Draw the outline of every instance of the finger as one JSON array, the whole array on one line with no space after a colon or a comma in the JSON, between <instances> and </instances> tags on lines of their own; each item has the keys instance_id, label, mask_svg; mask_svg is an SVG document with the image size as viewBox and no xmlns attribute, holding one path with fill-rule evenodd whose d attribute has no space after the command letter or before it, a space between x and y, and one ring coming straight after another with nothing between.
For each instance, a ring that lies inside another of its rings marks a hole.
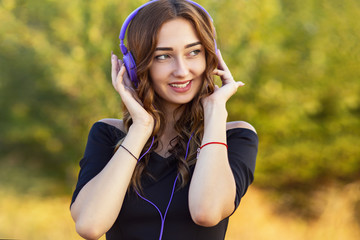
<instances>
[{"instance_id":1,"label":"finger","mask_svg":"<svg viewBox=\"0 0 360 240\"><path fill-rule=\"evenodd\" d=\"M122 64L118 73L116 77L112 82L115 89L115 90L119 92L121 87L122 87L123 77L124 74L126 70L124 65Z\"/></svg>"},{"instance_id":2,"label":"finger","mask_svg":"<svg viewBox=\"0 0 360 240\"><path fill-rule=\"evenodd\" d=\"M126 69L123 63L121 66L120 64L120 69L118 73L116 81L118 84L118 85L122 83L123 82L123 78L125 71L126 73Z\"/></svg>"},{"instance_id":3,"label":"finger","mask_svg":"<svg viewBox=\"0 0 360 240\"><path fill-rule=\"evenodd\" d=\"M226 72L223 70L218 69L214 69L213 72L213 74L218 76L222 76L226 75Z\"/></svg>"},{"instance_id":4,"label":"finger","mask_svg":"<svg viewBox=\"0 0 360 240\"><path fill-rule=\"evenodd\" d=\"M229 70L226 64L225 63L225 62L222 57L222 55L220 49L218 49L217 54L219 61L218 67L220 70L229 71Z\"/></svg>"},{"instance_id":5,"label":"finger","mask_svg":"<svg viewBox=\"0 0 360 240\"><path fill-rule=\"evenodd\" d=\"M132 87L131 81L127 71L126 70L123 77L124 78L124 82L126 86ZM127 69L126 68L124 64L125 70Z\"/></svg>"},{"instance_id":6,"label":"finger","mask_svg":"<svg viewBox=\"0 0 360 240\"><path fill-rule=\"evenodd\" d=\"M121 66L123 63L121 59L118 59L118 63L119 69L120 71Z\"/></svg>"},{"instance_id":7,"label":"finger","mask_svg":"<svg viewBox=\"0 0 360 240\"><path fill-rule=\"evenodd\" d=\"M213 74L219 76L221 79L223 83L231 81L233 81L233 78L230 72L222 70L216 69L213 72Z\"/></svg>"},{"instance_id":8,"label":"finger","mask_svg":"<svg viewBox=\"0 0 360 240\"><path fill-rule=\"evenodd\" d=\"M238 87L244 86L245 84L245 83L241 81L237 81L236 84L237 82Z\"/></svg>"},{"instance_id":9,"label":"finger","mask_svg":"<svg viewBox=\"0 0 360 240\"><path fill-rule=\"evenodd\" d=\"M126 86L132 87L133 88L134 86L129 76L127 70L123 76L124 80L123 80ZM120 67L122 63L123 65L123 61L119 60L121 62Z\"/></svg>"},{"instance_id":10,"label":"finger","mask_svg":"<svg viewBox=\"0 0 360 240\"><path fill-rule=\"evenodd\" d=\"M116 80L117 75L119 71L119 68L117 60L117 56L115 54L111 53L111 65L112 63L111 73L112 81Z\"/></svg>"},{"instance_id":11,"label":"finger","mask_svg":"<svg viewBox=\"0 0 360 240\"><path fill-rule=\"evenodd\" d=\"M117 78L117 87L115 87L119 93L124 102L125 101L129 99L128 97L124 97L125 92L129 92L135 101L137 101L142 107L143 105L143 104L137 94L131 83L130 79L127 76L126 78L127 74L126 69L124 64L122 64L118 75Z\"/></svg>"}]
</instances>

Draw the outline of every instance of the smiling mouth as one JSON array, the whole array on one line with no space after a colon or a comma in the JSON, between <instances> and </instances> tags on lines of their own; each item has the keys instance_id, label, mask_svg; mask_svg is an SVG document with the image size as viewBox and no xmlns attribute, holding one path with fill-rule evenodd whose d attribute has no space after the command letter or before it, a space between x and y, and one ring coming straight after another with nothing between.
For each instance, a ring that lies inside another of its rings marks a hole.
<instances>
[{"instance_id":1,"label":"smiling mouth","mask_svg":"<svg viewBox=\"0 0 360 240\"><path fill-rule=\"evenodd\" d=\"M190 83L192 81L189 81L181 84L177 84L173 83L174 84L168 84L172 87L177 88L183 88L187 87Z\"/></svg>"}]
</instances>

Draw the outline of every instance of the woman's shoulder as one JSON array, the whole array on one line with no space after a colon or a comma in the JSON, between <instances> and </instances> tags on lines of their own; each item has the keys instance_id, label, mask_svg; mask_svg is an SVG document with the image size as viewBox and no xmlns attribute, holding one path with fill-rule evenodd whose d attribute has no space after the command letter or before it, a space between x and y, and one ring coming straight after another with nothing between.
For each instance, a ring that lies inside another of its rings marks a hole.
<instances>
[{"instance_id":1,"label":"woman's shoulder","mask_svg":"<svg viewBox=\"0 0 360 240\"><path fill-rule=\"evenodd\" d=\"M125 132L125 128L123 122L123 120L121 119L109 118L105 118L98 121L100 123L104 123L108 125L112 126L118 129L123 132Z\"/></svg>"},{"instance_id":2,"label":"woman's shoulder","mask_svg":"<svg viewBox=\"0 0 360 240\"><path fill-rule=\"evenodd\" d=\"M231 122L227 122L226 126L226 130L238 129L239 128L247 129L252 131L256 134L257 134L256 130L250 123L243 121L233 121Z\"/></svg>"},{"instance_id":3,"label":"woman's shoulder","mask_svg":"<svg viewBox=\"0 0 360 240\"><path fill-rule=\"evenodd\" d=\"M123 125L121 120L113 119L102 119L100 120L95 122L91 127L88 136L88 143L104 144L108 146L112 146L115 144L127 134L121 129L123 129Z\"/></svg>"}]
</instances>

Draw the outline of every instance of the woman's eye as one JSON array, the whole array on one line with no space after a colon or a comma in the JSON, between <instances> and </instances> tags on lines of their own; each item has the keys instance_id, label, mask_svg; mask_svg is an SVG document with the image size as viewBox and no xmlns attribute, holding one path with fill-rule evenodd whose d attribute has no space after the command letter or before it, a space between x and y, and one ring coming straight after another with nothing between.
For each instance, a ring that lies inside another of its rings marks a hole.
<instances>
[{"instance_id":1,"label":"woman's eye","mask_svg":"<svg viewBox=\"0 0 360 240\"><path fill-rule=\"evenodd\" d=\"M170 55L164 54L163 55L159 55L155 56L155 59L160 60L164 60L170 57L168 56Z\"/></svg>"},{"instance_id":2,"label":"woman's eye","mask_svg":"<svg viewBox=\"0 0 360 240\"><path fill-rule=\"evenodd\" d=\"M199 50L194 50L189 53L190 56L196 56L197 55L202 51L198 49Z\"/></svg>"}]
</instances>

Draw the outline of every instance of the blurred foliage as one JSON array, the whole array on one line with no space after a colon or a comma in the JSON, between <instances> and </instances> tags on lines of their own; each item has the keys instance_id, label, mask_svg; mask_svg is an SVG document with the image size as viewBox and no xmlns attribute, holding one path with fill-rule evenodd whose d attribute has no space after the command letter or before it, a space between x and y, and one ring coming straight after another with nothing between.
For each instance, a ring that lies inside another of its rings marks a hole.
<instances>
[{"instance_id":1,"label":"blurred foliage","mask_svg":"<svg viewBox=\"0 0 360 240\"><path fill-rule=\"evenodd\" d=\"M260 136L260 148L257 172L257 184L267 187L312 187L334 179L349 181L359 177L360 163L359 135L360 131L360 86L359 77L360 49L357 41L360 37L360 25L356 18L360 13L360 3L356 1L306 1L258 1L250 6L247 1L242 3L241 13L221 25L230 27L232 22L238 22L240 31L238 39L223 38L224 50L235 56L228 61L232 69L237 69L236 76L248 84L243 94L238 94L230 105L230 109L239 109L230 113L232 119L243 118L248 119L255 124ZM219 31L229 32L220 26ZM240 20L246 18L246 22Z\"/></svg>"},{"instance_id":2,"label":"blurred foliage","mask_svg":"<svg viewBox=\"0 0 360 240\"><path fill-rule=\"evenodd\" d=\"M217 29L219 46L225 59L235 78L246 83L228 103L229 120L244 120L253 124L258 131L260 142L255 184L262 187L274 189L305 189L333 181L349 182L359 178L360 164L360 125L360 46L357 42L360 38L360 2L356 0L291 0L261 0L257 1L239 0L199 1L212 15ZM90 126L99 119L106 117L121 117L120 99L112 88L110 76L110 54L112 50L118 55L118 34L122 23L130 11L146 1L120 1L111 0L95 1L65 0L61 1L47 0L0 0L0 166L20 166L32 174L39 174L59 180L70 190L76 182L77 165L82 155Z\"/></svg>"}]
</instances>

